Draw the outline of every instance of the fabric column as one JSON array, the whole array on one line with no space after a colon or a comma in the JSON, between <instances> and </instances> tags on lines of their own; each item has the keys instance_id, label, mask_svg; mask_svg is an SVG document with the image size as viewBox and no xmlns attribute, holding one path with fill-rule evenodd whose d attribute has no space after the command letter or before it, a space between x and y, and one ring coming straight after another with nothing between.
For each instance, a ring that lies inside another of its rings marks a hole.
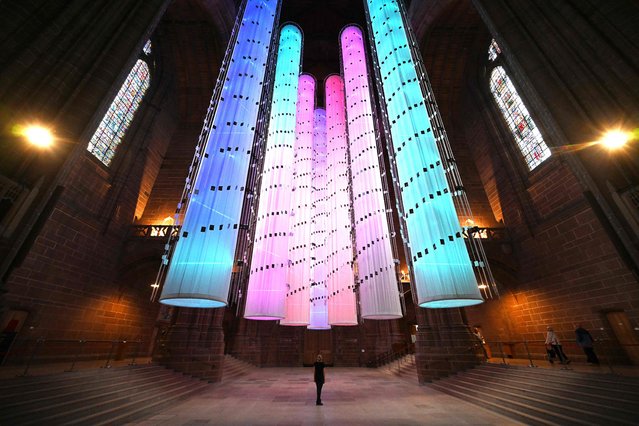
<instances>
[{"instance_id":1,"label":"fabric column","mask_svg":"<svg viewBox=\"0 0 639 426\"><path fill-rule=\"evenodd\" d=\"M449 308L473 305L483 303L447 180L446 174L433 132L421 81L424 77L420 75L415 58L416 51L412 51L401 7L396 0L365 0L370 28L369 33L379 85L383 89L380 95L386 112L388 131L392 139L390 156L396 170L396 186L399 190L403 216L406 226L406 243L410 248L414 285L417 293L419 307Z\"/></svg>"},{"instance_id":2,"label":"fabric column","mask_svg":"<svg viewBox=\"0 0 639 426\"><path fill-rule=\"evenodd\" d=\"M299 27L293 24L287 24L281 28L273 91L260 188L259 204L255 227L254 240L244 317L248 319L267 320L283 319L285 315L285 301L287 276L289 264L288 248L292 186L291 175L293 168L296 119L295 118L301 62L302 40L302 33Z\"/></svg>"},{"instance_id":3,"label":"fabric column","mask_svg":"<svg viewBox=\"0 0 639 426\"><path fill-rule=\"evenodd\" d=\"M327 223L328 234L326 239L327 263L328 313L330 324L342 326L357 325L357 310L354 278L352 265L353 255L351 220L350 177L349 167L348 144L346 125L344 83L342 77L338 75L330 75L325 82L326 129L327 137L327 148L326 167L328 194L327 205L329 213Z\"/></svg>"},{"instance_id":4,"label":"fabric column","mask_svg":"<svg viewBox=\"0 0 639 426\"><path fill-rule=\"evenodd\" d=\"M203 129L203 138L196 150L192 168L194 179L187 179L185 193L189 195L178 206L178 213L185 209L179 237L170 260L160 299L163 304L188 307L211 308L226 306L227 302L245 188L259 110L259 106L275 21L280 6L278 0L247 0L239 25L229 45L225 62L227 68L221 70ZM170 259L164 258L166 264Z\"/></svg>"},{"instance_id":5,"label":"fabric column","mask_svg":"<svg viewBox=\"0 0 639 426\"><path fill-rule=\"evenodd\" d=\"M313 282L310 292L310 323L308 328L318 330L331 328L328 322L328 315L326 277L327 272L326 263L327 258L326 247L326 225L328 213L326 203L327 194L326 181L326 113L324 109L316 108L314 115L313 152L313 207L311 240L312 248L312 266Z\"/></svg>"},{"instance_id":6,"label":"fabric column","mask_svg":"<svg viewBox=\"0 0 639 426\"><path fill-rule=\"evenodd\" d=\"M312 172L313 168L313 136L316 80L312 75L302 74L299 78L296 118L294 159L292 179L292 200L290 226L292 234L289 241L289 255L288 284L285 302L285 318L280 321L280 325L301 325L305 326L309 324L310 302L310 289L312 281L311 268L311 236L312 228L311 220L313 212Z\"/></svg>"},{"instance_id":7,"label":"fabric column","mask_svg":"<svg viewBox=\"0 0 639 426\"><path fill-rule=\"evenodd\" d=\"M373 319L390 319L402 317L395 260L391 243L391 238L386 212L385 197L380 162L381 152L378 151L377 134L373 112L374 106L372 98L362 30L355 26L348 26L342 30L340 37L342 65L346 97L347 128L349 142L357 264L357 270L361 312L362 318Z\"/></svg>"}]
</instances>

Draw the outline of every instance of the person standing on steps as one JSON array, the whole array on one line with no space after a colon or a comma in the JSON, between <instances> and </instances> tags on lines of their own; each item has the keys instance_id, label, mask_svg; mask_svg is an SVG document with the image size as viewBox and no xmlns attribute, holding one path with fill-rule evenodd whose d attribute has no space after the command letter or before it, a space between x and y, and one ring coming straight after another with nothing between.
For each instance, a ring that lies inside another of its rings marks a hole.
<instances>
[{"instance_id":1,"label":"person standing on steps","mask_svg":"<svg viewBox=\"0 0 639 426\"><path fill-rule=\"evenodd\" d=\"M569 364L570 361L565 354L562 349L561 344L557 336L552 327L548 326L547 329L545 344L547 348L550 346L555 355L559 358L559 361L563 364Z\"/></svg>"},{"instance_id":2,"label":"person standing on steps","mask_svg":"<svg viewBox=\"0 0 639 426\"><path fill-rule=\"evenodd\" d=\"M314 364L314 381L316 385L317 392L316 405L323 405L321 398L321 393L322 387L325 381L324 371L325 365L323 361L322 355L318 354L316 360Z\"/></svg>"},{"instance_id":3,"label":"person standing on steps","mask_svg":"<svg viewBox=\"0 0 639 426\"><path fill-rule=\"evenodd\" d=\"M577 344L582 348L587 357L587 363L597 365L599 365L599 361L594 351L594 340L589 332L579 323L575 331Z\"/></svg>"}]
</instances>

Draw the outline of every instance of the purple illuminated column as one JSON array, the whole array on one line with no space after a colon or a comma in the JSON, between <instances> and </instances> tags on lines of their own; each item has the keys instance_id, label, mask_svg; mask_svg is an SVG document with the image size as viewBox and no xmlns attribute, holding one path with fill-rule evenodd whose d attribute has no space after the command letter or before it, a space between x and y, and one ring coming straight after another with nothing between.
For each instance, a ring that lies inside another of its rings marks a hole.
<instances>
[{"instance_id":1,"label":"purple illuminated column","mask_svg":"<svg viewBox=\"0 0 639 426\"><path fill-rule=\"evenodd\" d=\"M289 240L289 261L288 278L285 303L285 318L280 321L280 325L301 325L305 326L309 324L310 303L309 302L312 279L311 270L311 222L313 211L312 173L313 169L313 137L316 81L312 75L302 74L299 79L296 113L295 142L292 182L292 197L290 227L292 235Z\"/></svg>"},{"instance_id":2,"label":"purple illuminated column","mask_svg":"<svg viewBox=\"0 0 639 426\"><path fill-rule=\"evenodd\" d=\"M328 212L326 245L327 257L327 273L328 307L329 324L342 326L357 325L356 297L354 290L354 278L352 266L353 256L353 249L351 235L351 202L349 188L350 177L349 170L348 142L346 130L346 119L344 85L343 79L338 75L330 75L325 82L326 129L327 139L326 171L328 192L327 203Z\"/></svg>"},{"instance_id":3,"label":"purple illuminated column","mask_svg":"<svg viewBox=\"0 0 639 426\"><path fill-rule=\"evenodd\" d=\"M377 134L375 125L367 62L361 28L349 26L343 29L340 36L341 54L346 97L347 125L350 152L354 221L356 241L357 270L362 318L373 319L390 319L402 317L395 263L385 201L383 164L380 166L381 152L378 148Z\"/></svg>"},{"instance_id":4,"label":"purple illuminated column","mask_svg":"<svg viewBox=\"0 0 639 426\"><path fill-rule=\"evenodd\" d=\"M260 188L259 206L255 224L254 240L244 317L248 319L273 320L284 318L287 274L289 265L288 243L290 230L289 225L292 186L291 175L293 168L295 133L295 118L302 46L302 33L298 26L290 23L280 29L279 47L276 65L269 123Z\"/></svg>"},{"instance_id":5,"label":"purple illuminated column","mask_svg":"<svg viewBox=\"0 0 639 426\"><path fill-rule=\"evenodd\" d=\"M313 192L313 207L311 240L312 248L312 271L313 283L310 290L310 320L309 329L329 329L328 317L326 277L326 248L325 244L326 234L326 218L327 214L326 203L327 190L326 185L326 113L324 109L316 108L314 115L313 146L313 174L312 178Z\"/></svg>"}]
</instances>

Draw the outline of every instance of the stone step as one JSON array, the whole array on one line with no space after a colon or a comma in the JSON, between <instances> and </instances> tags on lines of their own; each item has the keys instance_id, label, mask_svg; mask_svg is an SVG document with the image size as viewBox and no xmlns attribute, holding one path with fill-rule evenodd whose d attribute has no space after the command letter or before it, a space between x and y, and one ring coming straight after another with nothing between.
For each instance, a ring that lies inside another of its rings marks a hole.
<instances>
[{"instance_id":1,"label":"stone step","mask_svg":"<svg viewBox=\"0 0 639 426\"><path fill-rule=\"evenodd\" d=\"M624 405L621 401L607 400L602 399L601 395L585 394L577 394L563 391L561 388L556 388L551 385L547 385L545 389L541 390L532 388L528 382L524 383L517 381L508 381L501 379L491 382L483 378L474 377L467 372L458 377L457 383L461 383L491 389L493 385L498 387L498 391L525 398L530 397L543 401L554 403L553 400L559 400L572 409L577 409L581 412L592 412L599 413L614 406L615 412L615 416L625 420L631 420L636 418L637 413L632 410L637 406L631 401L626 401Z\"/></svg>"},{"instance_id":2,"label":"stone step","mask_svg":"<svg viewBox=\"0 0 639 426\"><path fill-rule=\"evenodd\" d=\"M4 394L13 392L17 389L27 390L30 389L38 389L49 384L53 383L61 385L67 383L84 380L88 377L94 377L101 375L108 377L131 374L130 372L135 372L135 374L142 371L150 371L157 367L157 365L149 364L144 365L128 366L109 368L77 371L44 375L20 377L0 380L0 393Z\"/></svg>"},{"instance_id":3,"label":"stone step","mask_svg":"<svg viewBox=\"0 0 639 426\"><path fill-rule=\"evenodd\" d=\"M518 377L522 380L547 380L551 379L553 383L571 386L605 388L613 390L618 390L626 392L633 398L639 397L639 380L629 377L607 376L607 375L592 373L582 373L569 370L561 370L557 371L543 368L515 367L511 366L497 366L485 364L480 367L481 371L489 372L492 374L506 374L511 377Z\"/></svg>"},{"instance_id":4,"label":"stone step","mask_svg":"<svg viewBox=\"0 0 639 426\"><path fill-rule=\"evenodd\" d=\"M446 394L453 396L468 402L473 403L484 408L531 426L546 425L558 426L584 424L565 417L560 417L548 412L524 405L516 401L511 401L501 398L466 389L450 383L444 383L446 380L440 380L428 384L427 386Z\"/></svg>"},{"instance_id":5,"label":"stone step","mask_svg":"<svg viewBox=\"0 0 639 426\"><path fill-rule=\"evenodd\" d=\"M634 393L622 390L612 389L609 387L603 387L588 383L580 383L576 384L557 381L550 382L559 385L554 388L563 392L580 395L584 397L588 396L603 399L611 403L620 402L624 404L637 404L639 401ZM547 376L543 376L532 378L528 378L523 381L521 377L514 375L510 375L506 372L486 372L479 369L476 369L463 373L469 376L480 378L485 381L521 383L525 383L531 389L536 389L540 390L549 388L549 381Z\"/></svg>"},{"instance_id":6,"label":"stone step","mask_svg":"<svg viewBox=\"0 0 639 426\"><path fill-rule=\"evenodd\" d=\"M69 397L64 401L40 405L35 400L32 404L18 407L14 410L1 410L0 419L9 420L9 424L24 424L32 419L54 419L60 416L77 416L87 410L94 410L106 404L115 404L119 401L147 392L154 393L165 391L178 384L192 382L186 376L175 373L168 377L138 385L134 380L128 383L123 383L119 389L104 390L98 381L87 381L87 388L99 391L87 396L82 390L78 390L74 397Z\"/></svg>"},{"instance_id":7,"label":"stone step","mask_svg":"<svg viewBox=\"0 0 639 426\"><path fill-rule=\"evenodd\" d=\"M64 406L46 410L45 412L38 412L35 419L29 415L18 423L25 425L35 425L44 423L65 424L79 421L86 418L94 418L107 412L121 411L131 407L131 403L136 404L148 399L167 398L172 392L192 386L202 382L177 374L172 380L149 386L134 387L115 392L100 395L98 398L82 398Z\"/></svg>"},{"instance_id":8,"label":"stone step","mask_svg":"<svg viewBox=\"0 0 639 426\"><path fill-rule=\"evenodd\" d=\"M129 380L120 376L106 380L100 380L99 386L92 382L88 386L86 382L73 384L64 386L53 386L33 391L23 393L19 392L20 398L10 397L3 397L0 406L8 410L17 410L21 407L29 407L33 405L40 407L49 404L67 401L81 393L82 396L99 395L112 390L121 389L124 382L128 386L139 386L152 383L160 383L164 380L172 378L175 373L167 369L149 371L144 374L135 375L134 379Z\"/></svg>"},{"instance_id":9,"label":"stone step","mask_svg":"<svg viewBox=\"0 0 639 426\"><path fill-rule=\"evenodd\" d=\"M596 374L551 371L544 369L535 369L483 365L448 378L431 383L429 386L525 423L544 424L636 424L639 417L639 404L635 401L634 396L639 387L632 387L632 380L623 380L621 391L614 388L615 382L608 377L600 377Z\"/></svg>"},{"instance_id":10,"label":"stone step","mask_svg":"<svg viewBox=\"0 0 639 426\"><path fill-rule=\"evenodd\" d=\"M11 388L11 394L4 393L0 398L0 406L5 407L16 405L20 403L25 403L31 400L38 400L49 397L58 397L77 392L77 389L86 389L86 376L76 378L73 380L61 380L59 383L54 381L45 384L41 384L34 388L33 386L16 386ZM159 370L156 368L136 371L134 376L136 380L141 380L145 379L150 380L160 377L173 374L170 370L166 369ZM120 386L123 381L127 381L132 373L123 374L117 374L100 374L100 385L107 386ZM21 401L17 402L15 395L20 395Z\"/></svg>"}]
</instances>

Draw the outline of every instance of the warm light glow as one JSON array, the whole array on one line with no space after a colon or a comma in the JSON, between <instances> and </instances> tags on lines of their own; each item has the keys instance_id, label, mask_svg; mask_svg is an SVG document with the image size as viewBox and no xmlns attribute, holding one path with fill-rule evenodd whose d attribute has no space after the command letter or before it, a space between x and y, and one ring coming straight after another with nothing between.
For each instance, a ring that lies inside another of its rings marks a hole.
<instances>
[{"instance_id":1,"label":"warm light glow","mask_svg":"<svg viewBox=\"0 0 639 426\"><path fill-rule=\"evenodd\" d=\"M157 288L160 286L156 283L154 283L150 285L152 288Z\"/></svg>"},{"instance_id":2,"label":"warm light glow","mask_svg":"<svg viewBox=\"0 0 639 426\"><path fill-rule=\"evenodd\" d=\"M606 148L610 150L615 150L620 148L624 146L631 138L631 134L620 130L612 130L605 133L598 143L602 145Z\"/></svg>"},{"instance_id":3,"label":"warm light glow","mask_svg":"<svg viewBox=\"0 0 639 426\"><path fill-rule=\"evenodd\" d=\"M172 216L168 216L164 218L162 222L162 225L167 226L172 226L174 223L174 219Z\"/></svg>"},{"instance_id":4,"label":"warm light glow","mask_svg":"<svg viewBox=\"0 0 639 426\"><path fill-rule=\"evenodd\" d=\"M27 141L31 144L40 148L45 148L49 147L53 144L54 140L51 130L45 127L38 125L29 125L22 131L22 135L27 139Z\"/></svg>"}]
</instances>

